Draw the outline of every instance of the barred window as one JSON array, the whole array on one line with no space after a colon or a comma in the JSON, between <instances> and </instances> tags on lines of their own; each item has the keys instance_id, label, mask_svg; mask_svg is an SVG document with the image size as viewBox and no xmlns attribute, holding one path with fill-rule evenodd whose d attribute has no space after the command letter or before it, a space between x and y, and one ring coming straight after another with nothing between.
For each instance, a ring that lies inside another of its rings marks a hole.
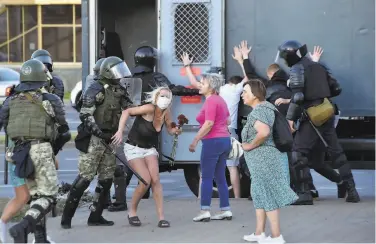
<instances>
[{"instance_id":1,"label":"barred window","mask_svg":"<svg viewBox=\"0 0 376 244\"><path fill-rule=\"evenodd\" d=\"M175 57L176 61L182 62L181 61L180 57L184 51L185 52L189 53L193 59L193 63L201 63L208 62L210 57L209 48L209 11L205 3L183 3L177 5L174 12L174 39Z\"/></svg>"}]
</instances>

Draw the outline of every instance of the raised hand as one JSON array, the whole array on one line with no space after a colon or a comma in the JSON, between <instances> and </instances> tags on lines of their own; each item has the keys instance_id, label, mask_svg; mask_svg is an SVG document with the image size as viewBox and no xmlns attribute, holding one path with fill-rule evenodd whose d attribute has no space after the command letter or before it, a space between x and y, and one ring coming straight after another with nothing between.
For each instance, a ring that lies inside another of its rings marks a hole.
<instances>
[{"instance_id":1,"label":"raised hand","mask_svg":"<svg viewBox=\"0 0 376 244\"><path fill-rule=\"evenodd\" d=\"M246 40L243 40L240 45L240 50L242 54L243 58L244 59L248 58L250 51L251 53L252 48L251 45L248 49L248 45Z\"/></svg>"},{"instance_id":2,"label":"raised hand","mask_svg":"<svg viewBox=\"0 0 376 244\"><path fill-rule=\"evenodd\" d=\"M243 61L242 54L239 47L237 46L236 46L232 49L234 50L234 54L232 55L233 59L240 63L244 62Z\"/></svg>"},{"instance_id":3,"label":"raised hand","mask_svg":"<svg viewBox=\"0 0 376 244\"><path fill-rule=\"evenodd\" d=\"M312 61L317 62L319 61L321 56L323 52L323 49L319 46L314 46L313 54L310 52L309 54Z\"/></svg>"},{"instance_id":4,"label":"raised hand","mask_svg":"<svg viewBox=\"0 0 376 244\"><path fill-rule=\"evenodd\" d=\"M192 63L193 59L193 56L190 60L188 53L184 52L181 56L182 61L184 65L185 66L190 65Z\"/></svg>"}]
</instances>

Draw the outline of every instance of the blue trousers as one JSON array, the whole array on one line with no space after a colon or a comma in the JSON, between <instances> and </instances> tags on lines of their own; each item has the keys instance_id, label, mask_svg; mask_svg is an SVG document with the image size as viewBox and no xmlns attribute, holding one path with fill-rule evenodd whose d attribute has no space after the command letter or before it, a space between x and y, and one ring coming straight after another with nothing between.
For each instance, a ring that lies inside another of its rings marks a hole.
<instances>
[{"instance_id":1,"label":"blue trousers","mask_svg":"<svg viewBox=\"0 0 376 244\"><path fill-rule=\"evenodd\" d=\"M226 166L226 161L231 150L231 142L230 137L226 137L222 138L218 138L202 139L201 163L200 161L202 177L201 190L201 210L209 210L211 203L213 183L213 179L215 180L218 189L220 201L220 209L224 211L230 209L229 200L228 186L226 180L225 174Z\"/></svg>"}]
</instances>

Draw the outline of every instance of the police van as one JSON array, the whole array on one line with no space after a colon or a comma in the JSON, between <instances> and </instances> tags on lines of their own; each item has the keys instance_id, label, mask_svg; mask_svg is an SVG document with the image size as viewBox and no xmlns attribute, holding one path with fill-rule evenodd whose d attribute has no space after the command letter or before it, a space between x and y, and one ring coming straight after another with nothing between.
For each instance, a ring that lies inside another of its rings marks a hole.
<instances>
[{"instance_id":1,"label":"police van","mask_svg":"<svg viewBox=\"0 0 376 244\"><path fill-rule=\"evenodd\" d=\"M315 44L324 47L324 53L322 59L331 69L336 78L340 81L343 91L335 100L341 111L341 118L337 130L343 146L350 161L356 162L355 166L366 167L374 167L375 111L374 103L375 99L375 45L375 0L334 0L330 1L322 0L311 1L289 0L282 1L268 0L141 0L134 1L114 0L82 0L82 53L83 81L90 74L96 61L102 56L117 56L123 58L130 68L134 67L133 54L138 47L148 45L156 47L159 51L158 71L167 76L172 83L185 86L189 85L180 56L183 52L187 52L194 57L193 68L194 75L199 76L213 67L221 67L227 79L233 75L243 75L240 67L232 58L233 47L245 39L252 46L251 59L258 73L266 77L265 70L275 59L278 45L287 40L294 39L306 44L311 52ZM194 153L189 152L188 148L199 128L196 116L203 104L205 98L199 97L175 97L172 108L173 118L177 121L178 115L183 114L189 119L189 123L183 127L183 134L179 136L174 166L170 166L167 159L161 158L161 172L179 169L183 169L187 184L194 194L198 196L200 168L200 145ZM161 137L160 150L164 155L171 155L173 138L164 130ZM242 197L248 197L250 192L249 177L241 170ZM239 119L245 118L250 110L244 106L240 106ZM233 193L228 172L227 173L230 197ZM214 183L213 196L218 196L216 187Z\"/></svg>"}]
</instances>

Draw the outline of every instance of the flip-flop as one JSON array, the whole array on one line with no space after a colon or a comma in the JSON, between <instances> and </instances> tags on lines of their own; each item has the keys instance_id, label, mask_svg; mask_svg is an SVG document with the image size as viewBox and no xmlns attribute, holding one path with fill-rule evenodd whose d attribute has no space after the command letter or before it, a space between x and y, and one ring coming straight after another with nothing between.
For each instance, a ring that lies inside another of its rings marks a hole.
<instances>
[{"instance_id":1,"label":"flip-flop","mask_svg":"<svg viewBox=\"0 0 376 244\"><path fill-rule=\"evenodd\" d=\"M170 223L168 221L164 220L160 220L158 223L158 227L162 228L166 228L170 227Z\"/></svg>"},{"instance_id":2,"label":"flip-flop","mask_svg":"<svg viewBox=\"0 0 376 244\"><path fill-rule=\"evenodd\" d=\"M129 217L129 214L128 216L128 220L130 225L135 226L141 226L141 222L139 218L138 217L138 216Z\"/></svg>"}]
</instances>

